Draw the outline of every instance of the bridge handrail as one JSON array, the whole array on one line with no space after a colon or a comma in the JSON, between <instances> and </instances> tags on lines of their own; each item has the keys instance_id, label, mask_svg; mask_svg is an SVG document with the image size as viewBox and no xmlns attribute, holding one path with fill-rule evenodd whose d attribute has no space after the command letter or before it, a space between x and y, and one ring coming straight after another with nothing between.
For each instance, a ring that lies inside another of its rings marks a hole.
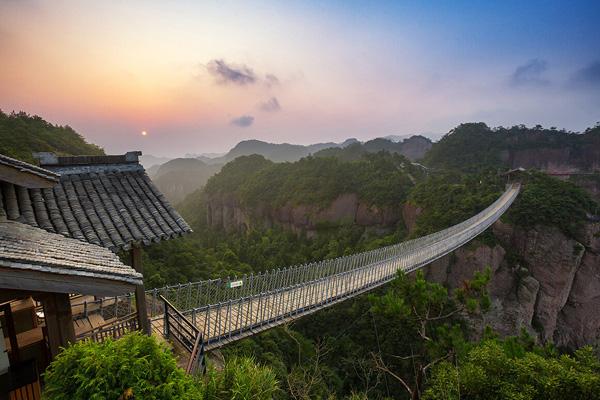
<instances>
[{"instance_id":1,"label":"bridge handrail","mask_svg":"<svg viewBox=\"0 0 600 400\"><path fill-rule=\"evenodd\" d=\"M342 272L354 270L373 263L395 257L404 252L412 254L417 248L424 249L436 243L454 239L454 235L464 231L476 228L486 220L495 220L497 216L505 211L518 193L519 185L513 184L508 186L506 191L490 205L478 214L456 225L426 236L377 249L358 253L352 255L284 268L279 268L263 273L245 275L240 278L215 279L184 284L174 285L148 291L147 293L152 299L150 306L152 315L159 315L162 310L156 308L156 299L159 294L167 296L175 302L180 309L187 310L197 307L199 303L210 304L217 304L232 298L236 298L263 293L275 288L289 287L296 283L308 283L326 276L334 276ZM227 282L242 280L244 287L233 290L225 287Z\"/></svg>"}]
</instances>

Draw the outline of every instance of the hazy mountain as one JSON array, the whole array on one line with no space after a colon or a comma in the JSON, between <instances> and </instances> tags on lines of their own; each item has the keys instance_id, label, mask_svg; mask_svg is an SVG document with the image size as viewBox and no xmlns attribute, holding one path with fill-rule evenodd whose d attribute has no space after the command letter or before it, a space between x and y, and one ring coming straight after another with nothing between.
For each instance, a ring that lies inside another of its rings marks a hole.
<instances>
[{"instance_id":1,"label":"hazy mountain","mask_svg":"<svg viewBox=\"0 0 600 400\"><path fill-rule=\"evenodd\" d=\"M248 155L256 154L261 155L267 159L276 162L295 161L324 149L333 147L338 148L345 147L352 143L359 142L355 139L349 139L341 143L330 142L307 145L301 145L284 143L280 144L270 143L258 140L246 140L240 142L226 154L222 157L214 158L207 162L212 164L217 163L223 164L233 160L238 157Z\"/></svg>"},{"instance_id":2,"label":"hazy mountain","mask_svg":"<svg viewBox=\"0 0 600 400\"><path fill-rule=\"evenodd\" d=\"M167 162L162 165L154 172L155 167L151 167L148 171L153 181L171 202L177 203L189 194L203 186L211 176L220 171L222 164L217 164L209 165L198 159L192 158L177 158Z\"/></svg>"},{"instance_id":3,"label":"hazy mountain","mask_svg":"<svg viewBox=\"0 0 600 400\"><path fill-rule=\"evenodd\" d=\"M429 139L422 136L413 136L400 142L395 142L391 140L383 138L379 138L368 141L364 143L356 142L344 147L324 149L314 154L315 156L322 157L336 157L347 161L360 159L364 153L375 153L384 150L393 153L401 154L412 161L421 159L431 147L432 143Z\"/></svg>"},{"instance_id":4,"label":"hazy mountain","mask_svg":"<svg viewBox=\"0 0 600 400\"><path fill-rule=\"evenodd\" d=\"M151 178L155 176L158 172L161 166L161 164L155 164L148 168L145 168L146 172Z\"/></svg>"},{"instance_id":5,"label":"hazy mountain","mask_svg":"<svg viewBox=\"0 0 600 400\"><path fill-rule=\"evenodd\" d=\"M381 138L386 139L391 141L394 142L400 142L412 136L413 135L388 135Z\"/></svg>"},{"instance_id":6,"label":"hazy mountain","mask_svg":"<svg viewBox=\"0 0 600 400\"><path fill-rule=\"evenodd\" d=\"M161 165L171 160L173 158L156 156L149 154L144 154L138 158L140 162L147 170L156 165Z\"/></svg>"},{"instance_id":7,"label":"hazy mountain","mask_svg":"<svg viewBox=\"0 0 600 400\"><path fill-rule=\"evenodd\" d=\"M203 160L206 159L211 159L221 157L225 155L227 153L222 152L220 153L216 153L212 152L214 153L186 153L184 157L185 158L195 158Z\"/></svg>"}]
</instances>

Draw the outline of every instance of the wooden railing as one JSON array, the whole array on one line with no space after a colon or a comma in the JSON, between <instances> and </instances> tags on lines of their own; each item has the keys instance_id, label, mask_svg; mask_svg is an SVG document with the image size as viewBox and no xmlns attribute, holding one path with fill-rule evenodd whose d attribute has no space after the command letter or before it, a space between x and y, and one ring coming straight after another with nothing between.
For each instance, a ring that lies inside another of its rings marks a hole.
<instances>
[{"instance_id":1,"label":"wooden railing","mask_svg":"<svg viewBox=\"0 0 600 400\"><path fill-rule=\"evenodd\" d=\"M0 388L0 399L8 398L10 400L41 400L41 391L37 366L35 360L29 360L18 364L10 366L7 373L4 377L3 384Z\"/></svg>"},{"instance_id":2,"label":"wooden railing","mask_svg":"<svg viewBox=\"0 0 600 400\"><path fill-rule=\"evenodd\" d=\"M116 320L108 322L102 325L83 332L76 337L76 341L90 339L97 342L101 342L108 338L117 339L133 331L139 330L138 318L136 312L135 312Z\"/></svg>"},{"instance_id":3,"label":"wooden railing","mask_svg":"<svg viewBox=\"0 0 600 400\"><path fill-rule=\"evenodd\" d=\"M202 332L166 299L161 294L160 298L163 302L164 306L164 337L176 340L186 351L190 353L190 358L186 370L189 374L204 374L206 369L204 354L204 346Z\"/></svg>"},{"instance_id":4,"label":"wooden railing","mask_svg":"<svg viewBox=\"0 0 600 400\"><path fill-rule=\"evenodd\" d=\"M203 374L206 372L205 355L205 351L202 332L198 331L195 344L190 356L186 369L186 373L193 375Z\"/></svg>"}]
</instances>

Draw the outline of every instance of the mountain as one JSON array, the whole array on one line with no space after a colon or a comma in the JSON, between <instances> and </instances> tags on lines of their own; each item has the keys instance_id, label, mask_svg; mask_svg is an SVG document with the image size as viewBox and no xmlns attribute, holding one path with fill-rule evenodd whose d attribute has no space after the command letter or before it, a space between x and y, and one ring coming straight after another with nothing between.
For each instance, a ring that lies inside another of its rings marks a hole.
<instances>
[{"instance_id":1,"label":"mountain","mask_svg":"<svg viewBox=\"0 0 600 400\"><path fill-rule=\"evenodd\" d=\"M355 139L349 139L341 143L334 143L332 142L307 145L300 145L284 143L280 144L266 142L258 140L249 140L241 141L224 156L211 159L208 163L215 164L223 164L233 160L238 157L256 154L260 155L274 162L291 162L295 161L326 148L337 147L344 147L358 141Z\"/></svg>"},{"instance_id":2,"label":"mountain","mask_svg":"<svg viewBox=\"0 0 600 400\"><path fill-rule=\"evenodd\" d=\"M413 135L386 135L388 136L383 136L382 139L385 139L394 142L399 142L412 136Z\"/></svg>"},{"instance_id":3,"label":"mountain","mask_svg":"<svg viewBox=\"0 0 600 400\"><path fill-rule=\"evenodd\" d=\"M154 166L159 166L173 159L174 158L165 157L161 157L148 154L143 154L143 155L139 157L140 162L144 167L147 170Z\"/></svg>"},{"instance_id":4,"label":"mountain","mask_svg":"<svg viewBox=\"0 0 600 400\"><path fill-rule=\"evenodd\" d=\"M78 133L68 126L53 125L40 117L22 112L6 114L0 110L0 153L15 158L32 163L36 163L31 153L36 152L51 152L63 155L104 155L104 150L98 146L89 143Z\"/></svg>"},{"instance_id":5,"label":"mountain","mask_svg":"<svg viewBox=\"0 0 600 400\"><path fill-rule=\"evenodd\" d=\"M195 158L202 159L206 158L210 159L220 157L225 155L227 153L202 153L198 154L194 153L186 153L184 157L185 158Z\"/></svg>"},{"instance_id":6,"label":"mountain","mask_svg":"<svg viewBox=\"0 0 600 400\"><path fill-rule=\"evenodd\" d=\"M463 171L474 171L481 168L535 168L551 174L567 174L581 172L600 172L600 125L588 129L582 133L576 133L553 129L545 129L540 126L529 128L522 125L507 128L501 127L492 129L483 123L466 123L458 126L443 137L439 142L435 143L424 159L425 164L434 168L456 169Z\"/></svg>"},{"instance_id":7,"label":"mountain","mask_svg":"<svg viewBox=\"0 0 600 400\"><path fill-rule=\"evenodd\" d=\"M275 163L257 155L240 157L224 166L221 171L209 180L204 191L207 198L208 224L212 226L232 230L266 227L275 225L284 226L294 231L315 235L320 228L330 228L345 224L355 224L380 229L392 229L401 218L399 205L405 200L410 189L423 175L421 168L415 167L404 157L398 154L381 153L364 155L360 160L348 162L329 157L307 157L293 163Z\"/></svg>"},{"instance_id":8,"label":"mountain","mask_svg":"<svg viewBox=\"0 0 600 400\"><path fill-rule=\"evenodd\" d=\"M164 163L157 168L152 167L148 171L153 181L161 192L164 193L168 200L175 204L184 199L187 195L204 186L208 179L220 170L222 165L219 164L209 165L200 160L193 158L177 158Z\"/></svg>"},{"instance_id":9,"label":"mountain","mask_svg":"<svg viewBox=\"0 0 600 400\"><path fill-rule=\"evenodd\" d=\"M522 159L549 172L562 171L566 166L579 171L593 171L598 160L595 128L579 135L556 132L502 132L461 125L444 138L432 158L431 151L424 157L435 169L425 172L397 153L401 144L384 139L352 144L343 148L329 148L294 163L274 163L260 156L241 157L223 167L222 171L210 179L202 193L197 195L195 206L205 210L207 224L231 234L235 232L262 232L268 228L279 227L303 237L320 238L349 226L363 230L362 235L409 231L409 238L433 232L464 220L490 204L503 190L505 178L487 167L491 165L505 169ZM600 333L600 319L596 311L600 304L600 277L593 273L600 262L600 224L592 216L598 214L599 207L584 190L570 182L538 172L524 174L524 189L505 217L472 243L437 261L426 270L427 278L451 288L459 287L488 265L492 272L490 288L491 308L484 321L471 319L475 332L481 332L484 325L489 325L502 335L518 335L522 328L542 343L553 342L570 349L593 343ZM378 153L382 149L393 153Z\"/></svg>"},{"instance_id":10,"label":"mountain","mask_svg":"<svg viewBox=\"0 0 600 400\"><path fill-rule=\"evenodd\" d=\"M397 153L402 155L413 161L423 158L427 151L432 147L432 143L429 139L422 136L412 136L400 142L395 142L391 140L383 138L378 138L362 143L357 141L343 147L327 148L314 154L318 157L335 157L343 159L347 161L359 159L364 153L375 153L381 151L387 151L391 153Z\"/></svg>"}]
</instances>

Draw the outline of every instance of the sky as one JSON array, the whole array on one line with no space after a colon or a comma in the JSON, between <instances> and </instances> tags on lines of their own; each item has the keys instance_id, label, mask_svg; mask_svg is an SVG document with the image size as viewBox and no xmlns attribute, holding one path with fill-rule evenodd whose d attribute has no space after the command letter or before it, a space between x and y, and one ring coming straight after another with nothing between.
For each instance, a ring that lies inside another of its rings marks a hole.
<instances>
[{"instance_id":1,"label":"sky","mask_svg":"<svg viewBox=\"0 0 600 400\"><path fill-rule=\"evenodd\" d=\"M489 126L536 125L581 131L600 120L600 2L596 1L364 1L134 1L74 1L0 0L0 109L40 115L52 123L68 125L112 154L141 149L145 154L174 157L189 153L224 152L241 140L248 139L305 144L356 138L362 140L389 135L423 134L437 136L464 122L486 122Z\"/></svg>"}]
</instances>

